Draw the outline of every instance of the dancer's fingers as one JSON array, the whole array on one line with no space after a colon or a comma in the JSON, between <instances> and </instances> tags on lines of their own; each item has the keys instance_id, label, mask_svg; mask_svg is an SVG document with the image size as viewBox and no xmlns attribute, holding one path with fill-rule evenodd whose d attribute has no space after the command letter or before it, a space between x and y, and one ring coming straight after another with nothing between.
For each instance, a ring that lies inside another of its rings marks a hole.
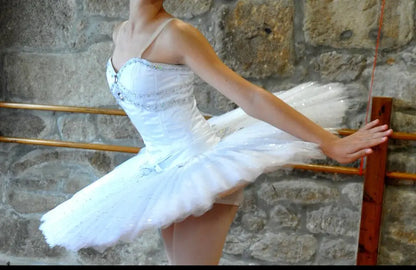
<instances>
[{"instance_id":1,"label":"dancer's fingers","mask_svg":"<svg viewBox=\"0 0 416 270\"><path fill-rule=\"evenodd\" d=\"M392 134L394 132L390 129L385 131L380 131L372 134L371 137L371 139L382 139L381 143L382 142L383 142L388 139L388 136L389 138Z\"/></svg>"},{"instance_id":2,"label":"dancer's fingers","mask_svg":"<svg viewBox=\"0 0 416 270\"><path fill-rule=\"evenodd\" d=\"M358 130L355 135L354 137L361 140L365 142L366 141L374 139L382 138L383 137L388 137L393 133L392 129L387 129L388 127L387 125L383 125L381 126L377 126L367 130L366 129Z\"/></svg>"},{"instance_id":3,"label":"dancer's fingers","mask_svg":"<svg viewBox=\"0 0 416 270\"><path fill-rule=\"evenodd\" d=\"M385 142L389 139L388 138L387 136L375 136L375 137L367 139L367 140L361 142L358 146L358 148L362 149L376 146Z\"/></svg>"},{"instance_id":4,"label":"dancer's fingers","mask_svg":"<svg viewBox=\"0 0 416 270\"><path fill-rule=\"evenodd\" d=\"M340 162L342 163L349 163L356 160L364 157L373 153L373 150L370 148L366 148L353 153L349 154L347 159L343 161Z\"/></svg>"},{"instance_id":5,"label":"dancer's fingers","mask_svg":"<svg viewBox=\"0 0 416 270\"><path fill-rule=\"evenodd\" d=\"M368 123L360 129L366 130L370 129L378 125L380 120L378 119L376 119Z\"/></svg>"},{"instance_id":6,"label":"dancer's fingers","mask_svg":"<svg viewBox=\"0 0 416 270\"><path fill-rule=\"evenodd\" d=\"M379 125L381 126L377 126L370 129L371 132L382 132L387 130L388 129L388 125Z\"/></svg>"}]
</instances>

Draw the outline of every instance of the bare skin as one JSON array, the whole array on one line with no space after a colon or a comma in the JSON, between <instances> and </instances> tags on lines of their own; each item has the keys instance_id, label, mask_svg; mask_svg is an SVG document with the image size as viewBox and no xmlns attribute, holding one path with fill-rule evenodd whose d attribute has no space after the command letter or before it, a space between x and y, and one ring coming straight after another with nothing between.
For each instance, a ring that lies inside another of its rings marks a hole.
<instances>
[{"instance_id":1,"label":"bare skin","mask_svg":"<svg viewBox=\"0 0 416 270\"><path fill-rule=\"evenodd\" d=\"M226 66L218 57L205 37L194 27L180 20L171 21L156 39L144 52L142 57L152 62L186 65L191 68L193 72L239 106L249 115L266 122L303 140L318 144L324 153L329 157L341 163L349 163L368 155L373 152L371 148L387 141L392 132L386 125L380 125L378 120L369 123L350 136L341 138L322 128L269 92L246 80ZM218 264L220 258L227 233L239 207L233 205L215 204L211 210L199 217L190 217L179 223L176 223L161 231L170 264ZM129 19L116 27L113 36L115 46L112 58L113 65L118 70L131 58L138 57L147 44L146 42L161 23L173 17L163 9L163 0L130 0L130 8Z\"/></svg>"}]
</instances>

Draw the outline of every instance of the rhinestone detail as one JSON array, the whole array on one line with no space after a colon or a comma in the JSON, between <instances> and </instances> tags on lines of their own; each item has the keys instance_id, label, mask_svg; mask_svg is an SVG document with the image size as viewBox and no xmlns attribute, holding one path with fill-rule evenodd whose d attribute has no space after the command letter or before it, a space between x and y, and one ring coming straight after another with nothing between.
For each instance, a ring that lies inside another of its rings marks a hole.
<instances>
[{"instance_id":1,"label":"rhinestone detail","mask_svg":"<svg viewBox=\"0 0 416 270\"><path fill-rule=\"evenodd\" d=\"M118 100L124 102L128 102L148 111L162 111L170 108L174 106L185 104L193 101L194 97L192 92L189 87L185 84L174 89L168 89L159 91L152 93L146 93L142 94L136 93L130 91L124 87L119 83L114 83L112 87L111 91L114 97ZM163 97L170 97L168 96L174 97L163 100Z\"/></svg>"}]
</instances>

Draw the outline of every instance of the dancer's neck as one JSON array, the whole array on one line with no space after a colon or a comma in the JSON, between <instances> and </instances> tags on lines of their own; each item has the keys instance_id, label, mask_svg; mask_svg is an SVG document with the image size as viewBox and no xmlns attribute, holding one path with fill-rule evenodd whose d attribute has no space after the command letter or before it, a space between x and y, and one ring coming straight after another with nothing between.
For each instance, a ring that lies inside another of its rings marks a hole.
<instances>
[{"instance_id":1,"label":"dancer's neck","mask_svg":"<svg viewBox=\"0 0 416 270\"><path fill-rule=\"evenodd\" d=\"M129 13L129 20L128 18L129 23L132 27L132 31L133 29L142 27L144 25L148 24L153 21L157 20L160 16L167 15L167 14L163 7L163 0L130 0Z\"/></svg>"}]
</instances>

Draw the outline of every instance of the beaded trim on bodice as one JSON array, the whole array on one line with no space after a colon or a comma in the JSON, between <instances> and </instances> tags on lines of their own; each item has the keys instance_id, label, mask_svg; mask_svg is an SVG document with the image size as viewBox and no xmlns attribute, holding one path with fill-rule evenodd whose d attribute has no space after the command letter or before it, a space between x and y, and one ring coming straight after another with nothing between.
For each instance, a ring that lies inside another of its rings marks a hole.
<instances>
[{"instance_id":1,"label":"beaded trim on bodice","mask_svg":"<svg viewBox=\"0 0 416 270\"><path fill-rule=\"evenodd\" d=\"M111 80L109 79L110 88L111 92L116 99L118 103L123 102L127 102L133 104L141 109L155 112L165 110L173 106L189 103L194 99L192 88L192 77L189 69L185 66L160 63L153 63L141 58L132 58L123 65L118 72L116 72L110 59L107 64L107 75L111 76ZM135 64L142 65L145 70L149 69L155 72L161 72L165 71L170 72L184 72L190 77L173 88L161 89L149 89L149 91L139 92L130 90L119 80L126 68Z\"/></svg>"},{"instance_id":2,"label":"beaded trim on bodice","mask_svg":"<svg viewBox=\"0 0 416 270\"><path fill-rule=\"evenodd\" d=\"M190 92L184 87L187 85L173 89L167 89L151 93L139 94L126 89L121 83L116 83L111 87L111 91L114 97L119 101L128 102L137 106L142 109L149 111L156 112L165 110L175 105L186 104L193 100L192 92ZM171 95L171 98L163 98L169 95Z\"/></svg>"}]
</instances>

